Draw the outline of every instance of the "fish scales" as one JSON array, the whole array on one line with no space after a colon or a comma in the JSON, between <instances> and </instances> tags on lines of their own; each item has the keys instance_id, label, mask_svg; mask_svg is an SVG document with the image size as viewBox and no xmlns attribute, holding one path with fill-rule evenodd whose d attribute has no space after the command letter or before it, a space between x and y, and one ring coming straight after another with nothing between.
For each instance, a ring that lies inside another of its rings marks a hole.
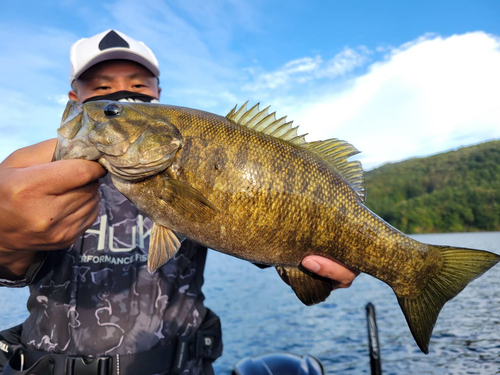
<instances>
[{"instance_id":1,"label":"fish scales","mask_svg":"<svg viewBox=\"0 0 500 375\"><path fill-rule=\"evenodd\" d=\"M203 137L207 143L197 142L199 147L179 151L177 162L182 170L191 172L189 176L179 172L178 178L199 190L222 211L207 232L213 233L211 244L221 238L218 228L220 221L224 227L228 225L244 226L243 240L248 239L245 244L230 247L251 247L242 257L261 263L297 266L305 254L319 254L339 261L351 267L372 275L392 285L395 276L380 272L381 265L392 263L417 271L410 273L395 269L393 274L406 277L410 274L418 275L424 264L425 249L415 249L416 242L387 226L358 203L360 199L345 182L319 159L293 145L267 135L237 126L221 117L201 122L199 112L193 116L186 116L173 123L182 133L187 143L190 138ZM210 181L214 174L209 165L213 159L213 155L222 155L228 176L249 177L248 183L222 175L221 182ZM274 245L271 254L262 255L251 251L255 245L254 233L260 236L264 228L270 228L269 235L263 238L262 246L270 243ZM382 242L387 250L382 260L375 249L382 247ZM286 231L274 230L276 222L290 230ZM417 255L401 250L407 241L406 250L417 250ZM264 217L256 216L265 208L268 215ZM233 249L216 248L234 255ZM229 194L217 196L213 193L223 191ZM252 211L245 207L256 207ZM352 234L364 232L362 236ZM242 174L237 170L246 170Z\"/></svg>"},{"instance_id":2,"label":"fish scales","mask_svg":"<svg viewBox=\"0 0 500 375\"><path fill-rule=\"evenodd\" d=\"M252 232L262 234L263 228L269 228L269 236L262 238L264 244L276 239L275 250L264 259L256 254L245 255L253 261L272 264L297 265L303 257L303 250L337 259L353 267L360 267L355 258L365 258L364 250L351 254L343 249L361 248L351 240L364 238L354 237L332 218L336 210L350 211L348 193L354 201L360 198L319 160L309 155L296 155L305 152L278 139L233 125L223 118L215 118L211 121L201 121L198 113L194 116L186 116L173 123L183 134L186 144L190 144L190 138L202 138L205 142L197 142L198 147L189 147L180 150L174 163L179 165L176 177L203 192L221 211L207 231L213 234L210 242L218 241L222 236L218 232L219 222L225 227L229 225L244 228L243 240L250 239L243 246L253 248L256 242ZM220 184L210 165L214 155L223 155L226 173L230 176L242 176L242 180L222 176ZM280 233L274 229L276 223L293 230ZM269 214L264 217L255 216L264 206ZM310 223L323 226L326 230L311 230ZM286 213L290 212L290 207L296 208L299 219ZM353 230L359 230L360 221L353 217ZM332 241L339 245L331 250ZM248 206L256 207L256 210L246 210ZM289 238L282 238L281 233L286 234ZM305 180L296 177L305 175ZM234 173L237 169L245 173ZM221 251L226 250L218 245Z\"/></svg>"},{"instance_id":3,"label":"fish scales","mask_svg":"<svg viewBox=\"0 0 500 375\"><path fill-rule=\"evenodd\" d=\"M70 101L63 117L55 159L78 158L97 160L110 171L115 186L154 222L151 236L148 266L154 270L174 255L180 245L180 238L188 237L216 250L254 262L276 266L280 275L293 289L301 301L308 305L320 302L327 298L335 284L301 268L300 263L306 255L319 255L339 262L355 270L369 274L392 286L418 346L426 353L434 324L444 303L461 291L467 284L498 262L499 256L488 252L423 244L395 229L363 205L364 191L360 164L346 160L357 151L345 142L337 140L307 143L284 118L278 120L255 107L247 111L245 106L230 112L226 118L198 110L171 106L131 103L93 102L82 105ZM105 111L106 106L116 106L112 111Z\"/></svg>"}]
</instances>

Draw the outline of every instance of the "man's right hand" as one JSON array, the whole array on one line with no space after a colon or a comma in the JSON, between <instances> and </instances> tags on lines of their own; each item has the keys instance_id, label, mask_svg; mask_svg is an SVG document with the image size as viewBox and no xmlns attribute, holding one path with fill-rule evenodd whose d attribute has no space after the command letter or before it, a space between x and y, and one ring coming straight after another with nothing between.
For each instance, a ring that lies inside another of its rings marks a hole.
<instances>
[{"instance_id":1,"label":"man's right hand","mask_svg":"<svg viewBox=\"0 0 500 375\"><path fill-rule=\"evenodd\" d=\"M70 246L83 232L93 224L99 212L98 179L105 175L105 171L97 162L82 160L66 160L51 162L57 140L53 139L15 151L0 164L0 277L19 278L23 276L35 260L38 251L55 250Z\"/></svg>"}]
</instances>

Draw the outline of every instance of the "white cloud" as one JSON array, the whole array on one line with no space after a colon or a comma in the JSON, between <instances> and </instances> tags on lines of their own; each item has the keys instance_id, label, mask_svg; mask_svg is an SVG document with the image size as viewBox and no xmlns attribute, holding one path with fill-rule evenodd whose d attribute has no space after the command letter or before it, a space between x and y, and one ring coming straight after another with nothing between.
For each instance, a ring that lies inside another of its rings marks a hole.
<instances>
[{"instance_id":1,"label":"white cloud","mask_svg":"<svg viewBox=\"0 0 500 375\"><path fill-rule=\"evenodd\" d=\"M361 47L356 50L347 47L330 59L325 62L321 56L299 58L288 62L278 69L272 72L263 72L256 74L259 69L252 67L246 69L250 74L254 75L251 82L243 86L243 91L261 91L283 87L288 88L294 84L302 84L314 80L326 78L332 79L350 72L365 63L369 51L365 48Z\"/></svg>"},{"instance_id":2,"label":"white cloud","mask_svg":"<svg viewBox=\"0 0 500 375\"><path fill-rule=\"evenodd\" d=\"M423 156L462 146L500 137L500 107L497 102L500 97L500 38L481 32L476 32L445 38L429 35L390 51L385 60L371 65L366 74L351 80L336 92L329 92L310 100L291 113L303 130L311 135L308 139L322 139L334 137L345 139L362 151L359 158L366 167L370 168L388 161L400 160L414 156Z\"/></svg>"},{"instance_id":3,"label":"white cloud","mask_svg":"<svg viewBox=\"0 0 500 375\"><path fill-rule=\"evenodd\" d=\"M64 30L34 25L29 28L14 22L0 26L0 49L5 52L0 58L5 78L0 88L0 105L1 159L16 148L54 136L66 99L69 46L77 39L111 28L116 28L149 44L158 56L162 70L162 102L207 110L224 115L237 103L247 101L273 105L272 109L301 125L301 131L310 133L308 140L335 137L347 140L363 152L360 156L366 167L419 155L423 155L499 137L500 57L498 37L479 32L443 38L435 35L427 35L398 47L376 46L370 51L363 47L346 47L333 57L324 51L307 54L265 71L256 59L235 47L239 39L257 35L262 29L252 3L241 4L234 0L217 3L151 0L147 5L130 0L101 3L93 7L79 8L77 15L88 29L74 34Z\"/></svg>"}]
</instances>

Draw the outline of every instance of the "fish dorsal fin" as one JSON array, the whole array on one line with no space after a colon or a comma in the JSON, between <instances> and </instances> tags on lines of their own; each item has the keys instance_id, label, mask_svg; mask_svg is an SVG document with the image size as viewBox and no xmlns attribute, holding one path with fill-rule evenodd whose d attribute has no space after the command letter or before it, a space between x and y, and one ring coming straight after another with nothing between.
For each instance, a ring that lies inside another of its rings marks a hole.
<instances>
[{"instance_id":1,"label":"fish dorsal fin","mask_svg":"<svg viewBox=\"0 0 500 375\"><path fill-rule=\"evenodd\" d=\"M347 142L337 139L330 139L323 141L316 141L307 143L304 147L318 155L343 177L357 193L364 203L366 198L362 165L359 161L347 161L348 158L359 153L359 151L353 146Z\"/></svg>"},{"instance_id":2,"label":"fish dorsal fin","mask_svg":"<svg viewBox=\"0 0 500 375\"><path fill-rule=\"evenodd\" d=\"M306 144L305 138L306 134L298 135L297 131L298 127L292 127L293 121L287 122L285 116L276 120L276 112L268 113L269 106L262 110L259 110L259 102L248 110L246 109L248 101L237 110L237 105L226 115L226 119L235 124L247 127L248 128L292 143L299 146Z\"/></svg>"},{"instance_id":3,"label":"fish dorsal fin","mask_svg":"<svg viewBox=\"0 0 500 375\"><path fill-rule=\"evenodd\" d=\"M323 141L318 141L307 143L304 137L308 134L298 135L297 131L298 127L292 127L293 121L286 122L286 116L276 120L275 112L268 113L269 106L262 110L259 110L259 102L247 110L247 101L238 110L236 105L226 116L226 119L235 124L243 126L286 141L313 152L327 163L348 182L364 202L365 198L364 180L362 167L360 161L347 161L348 158L359 153L359 151L347 142L337 139L331 139Z\"/></svg>"}]
</instances>

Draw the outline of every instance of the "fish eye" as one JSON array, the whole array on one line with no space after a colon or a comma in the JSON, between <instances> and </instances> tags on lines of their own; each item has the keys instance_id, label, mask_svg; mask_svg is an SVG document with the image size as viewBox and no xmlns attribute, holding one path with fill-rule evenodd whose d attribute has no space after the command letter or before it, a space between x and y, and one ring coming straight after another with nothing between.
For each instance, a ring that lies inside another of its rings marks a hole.
<instances>
[{"instance_id":1,"label":"fish eye","mask_svg":"<svg viewBox=\"0 0 500 375\"><path fill-rule=\"evenodd\" d=\"M104 109L104 114L108 117L113 117L118 116L121 112L121 108L117 104L111 103L110 102Z\"/></svg>"}]
</instances>

